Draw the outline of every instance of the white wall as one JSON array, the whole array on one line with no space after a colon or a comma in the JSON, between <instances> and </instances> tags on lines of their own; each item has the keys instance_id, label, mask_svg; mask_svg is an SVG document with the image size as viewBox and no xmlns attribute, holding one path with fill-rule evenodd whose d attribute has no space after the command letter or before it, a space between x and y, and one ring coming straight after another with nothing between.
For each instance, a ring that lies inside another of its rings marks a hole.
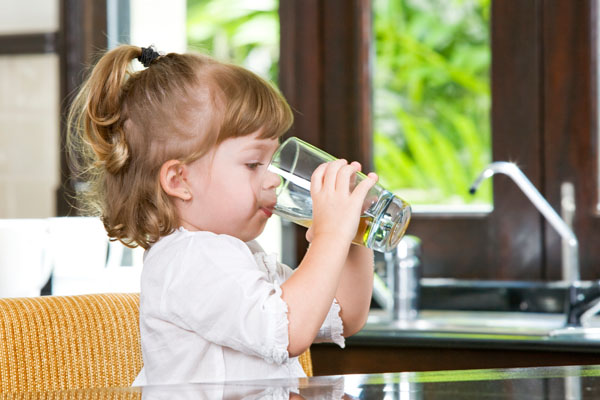
<instances>
[{"instance_id":1,"label":"white wall","mask_svg":"<svg viewBox=\"0 0 600 400\"><path fill-rule=\"evenodd\" d=\"M39 55L16 55L0 56L0 218L50 217L55 215L55 193L59 184L59 57L54 54L41 54ZM58 0L0 0L0 35L48 32L58 31Z\"/></svg>"},{"instance_id":2,"label":"white wall","mask_svg":"<svg viewBox=\"0 0 600 400\"><path fill-rule=\"evenodd\" d=\"M59 24L59 4L58 0L0 0L0 34L12 34L33 33L54 32L58 30Z\"/></svg>"}]
</instances>

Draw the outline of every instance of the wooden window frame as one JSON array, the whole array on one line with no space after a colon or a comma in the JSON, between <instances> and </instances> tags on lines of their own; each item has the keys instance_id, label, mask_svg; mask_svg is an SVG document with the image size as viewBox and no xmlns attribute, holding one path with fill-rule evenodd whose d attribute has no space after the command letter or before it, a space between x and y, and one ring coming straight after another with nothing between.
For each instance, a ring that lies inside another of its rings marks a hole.
<instances>
[{"instance_id":1,"label":"wooden window frame","mask_svg":"<svg viewBox=\"0 0 600 400\"><path fill-rule=\"evenodd\" d=\"M560 210L560 182L568 180L575 184L577 210L574 225L580 244L581 275L583 279L592 279L597 275L600 246L595 245L593 238L600 228L596 206L598 201L596 84L595 17L595 1L493 0L491 14L492 159L496 161L515 161L556 210ZM296 135L338 156L360 161L368 171L372 165L372 124L370 76L371 8L370 0L280 0L281 40L280 73L281 88L296 112L296 123L291 135ZM415 214L408 233L422 238L424 276L469 279L507 280L561 280L560 238L508 177L498 176L494 178L494 208L492 212L481 214ZM297 259L301 258L306 248L302 227L298 228L296 236Z\"/></svg>"}]
</instances>

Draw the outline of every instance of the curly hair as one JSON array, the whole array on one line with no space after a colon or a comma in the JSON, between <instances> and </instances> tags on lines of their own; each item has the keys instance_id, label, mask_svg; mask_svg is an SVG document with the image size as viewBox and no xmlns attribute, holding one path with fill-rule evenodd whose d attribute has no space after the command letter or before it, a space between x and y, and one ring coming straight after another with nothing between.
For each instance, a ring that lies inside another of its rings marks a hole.
<instances>
[{"instance_id":1,"label":"curly hair","mask_svg":"<svg viewBox=\"0 0 600 400\"><path fill-rule=\"evenodd\" d=\"M118 240L130 247L139 246L147 249L160 238L177 229L179 225L178 215L169 196L162 190L159 179L160 168L166 161L174 159L189 163L196 160L228 138L244 136L260 130L260 138L278 138L289 129L294 119L289 106L277 89L250 71L235 65L220 62L206 55L169 53L158 57L145 69L134 71L131 62L142 54L142 49L136 46L122 45L104 54L92 70L73 102L68 118L67 148L71 170L78 184L76 195L80 206L86 214L99 215L111 239Z\"/></svg>"}]
</instances>

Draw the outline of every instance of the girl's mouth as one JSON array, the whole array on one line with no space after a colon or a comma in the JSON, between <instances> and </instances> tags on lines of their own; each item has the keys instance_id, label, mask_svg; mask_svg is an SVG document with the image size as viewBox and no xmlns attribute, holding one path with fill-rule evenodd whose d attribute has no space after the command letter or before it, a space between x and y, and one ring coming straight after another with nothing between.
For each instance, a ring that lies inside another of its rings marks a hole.
<instances>
[{"instance_id":1,"label":"girl's mouth","mask_svg":"<svg viewBox=\"0 0 600 400\"><path fill-rule=\"evenodd\" d=\"M272 213L272 208L269 208L263 207L262 206L261 211L263 211L267 217L268 218L272 216L273 212Z\"/></svg>"}]
</instances>

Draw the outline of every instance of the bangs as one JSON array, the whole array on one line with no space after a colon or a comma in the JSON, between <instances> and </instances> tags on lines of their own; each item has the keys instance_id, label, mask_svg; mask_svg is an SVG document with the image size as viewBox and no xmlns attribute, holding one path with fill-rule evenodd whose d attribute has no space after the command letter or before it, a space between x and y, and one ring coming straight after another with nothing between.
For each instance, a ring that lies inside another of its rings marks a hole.
<instances>
[{"instance_id":1,"label":"bangs","mask_svg":"<svg viewBox=\"0 0 600 400\"><path fill-rule=\"evenodd\" d=\"M276 88L255 74L249 71L234 65L221 64L213 76L215 83L222 93L221 100L224 104L224 112L220 130L217 140L218 144L229 138L245 136L260 131L260 139L277 139L290 129L293 122L293 114L287 102Z\"/></svg>"}]
</instances>

